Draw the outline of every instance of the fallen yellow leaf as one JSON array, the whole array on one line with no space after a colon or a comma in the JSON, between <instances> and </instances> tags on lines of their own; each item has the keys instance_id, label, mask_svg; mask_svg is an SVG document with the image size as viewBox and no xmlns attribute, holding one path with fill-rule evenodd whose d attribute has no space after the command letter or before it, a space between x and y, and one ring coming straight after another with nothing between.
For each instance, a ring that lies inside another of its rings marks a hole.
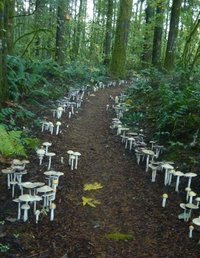
<instances>
[{"instance_id":1,"label":"fallen yellow leaf","mask_svg":"<svg viewBox=\"0 0 200 258\"><path fill-rule=\"evenodd\" d=\"M101 203L101 202L93 198L88 197L84 197L83 195L82 200L82 202L83 206L88 205L92 207L96 207L96 205Z\"/></svg>"},{"instance_id":2,"label":"fallen yellow leaf","mask_svg":"<svg viewBox=\"0 0 200 258\"><path fill-rule=\"evenodd\" d=\"M103 188L103 186L99 183L96 182L92 184L85 184L84 187L84 191L98 190L99 189Z\"/></svg>"}]
</instances>

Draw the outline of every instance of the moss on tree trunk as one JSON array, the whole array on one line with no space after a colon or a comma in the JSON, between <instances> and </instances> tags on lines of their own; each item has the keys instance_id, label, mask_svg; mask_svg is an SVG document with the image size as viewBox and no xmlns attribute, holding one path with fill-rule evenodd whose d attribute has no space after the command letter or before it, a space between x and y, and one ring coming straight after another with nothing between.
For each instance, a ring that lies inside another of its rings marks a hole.
<instances>
[{"instance_id":1,"label":"moss on tree trunk","mask_svg":"<svg viewBox=\"0 0 200 258\"><path fill-rule=\"evenodd\" d=\"M120 8L118 17L116 30L115 39L112 55L111 63L110 68L110 72L111 76L115 77L124 78L126 75L126 54L128 39L130 21L132 10L132 0L121 0L120 3Z\"/></svg>"},{"instance_id":2,"label":"moss on tree trunk","mask_svg":"<svg viewBox=\"0 0 200 258\"><path fill-rule=\"evenodd\" d=\"M5 19L5 2L4 0L0 0L0 107L2 107L3 103L4 103L8 96L7 80L6 73L6 45L5 30L4 25Z\"/></svg>"}]
</instances>

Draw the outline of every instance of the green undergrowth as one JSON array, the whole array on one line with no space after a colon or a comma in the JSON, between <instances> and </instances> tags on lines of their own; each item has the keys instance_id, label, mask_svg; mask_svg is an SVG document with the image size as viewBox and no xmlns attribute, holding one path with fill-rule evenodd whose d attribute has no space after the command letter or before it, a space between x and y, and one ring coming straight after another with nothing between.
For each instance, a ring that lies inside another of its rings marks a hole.
<instances>
[{"instance_id":1,"label":"green undergrowth","mask_svg":"<svg viewBox=\"0 0 200 258\"><path fill-rule=\"evenodd\" d=\"M164 74L154 69L149 69L141 72L142 76L137 80L134 81L127 91L128 96L126 101L129 106L129 111L125 113L123 120L124 123L137 128L144 128L149 140L155 139L166 147L165 152L166 157L175 161L182 161L191 167L195 166L199 164L200 140L199 128L200 120L200 98L199 81L200 77L198 73L193 72L192 75L190 72L180 70L175 72L172 74Z\"/></svg>"}]
</instances>

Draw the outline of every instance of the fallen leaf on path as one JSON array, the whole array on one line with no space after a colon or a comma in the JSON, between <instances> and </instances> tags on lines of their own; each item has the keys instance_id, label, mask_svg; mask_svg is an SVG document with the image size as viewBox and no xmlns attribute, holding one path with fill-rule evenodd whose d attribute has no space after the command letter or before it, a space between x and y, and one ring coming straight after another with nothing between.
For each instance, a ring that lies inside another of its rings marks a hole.
<instances>
[{"instance_id":1,"label":"fallen leaf on path","mask_svg":"<svg viewBox=\"0 0 200 258\"><path fill-rule=\"evenodd\" d=\"M98 190L99 189L103 188L103 186L99 183L96 182L92 184L85 184L84 187L84 191Z\"/></svg>"},{"instance_id":2,"label":"fallen leaf on path","mask_svg":"<svg viewBox=\"0 0 200 258\"><path fill-rule=\"evenodd\" d=\"M93 198L88 197L84 197L83 195L82 200L82 202L83 206L88 205L92 207L96 207L96 205L101 203L101 202Z\"/></svg>"}]
</instances>

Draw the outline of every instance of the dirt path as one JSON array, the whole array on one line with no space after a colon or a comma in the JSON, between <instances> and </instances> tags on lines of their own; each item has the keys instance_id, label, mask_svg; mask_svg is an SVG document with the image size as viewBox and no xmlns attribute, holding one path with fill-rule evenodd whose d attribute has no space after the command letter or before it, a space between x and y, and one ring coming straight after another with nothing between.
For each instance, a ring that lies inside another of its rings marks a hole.
<instances>
[{"instance_id":1,"label":"dirt path","mask_svg":"<svg viewBox=\"0 0 200 258\"><path fill-rule=\"evenodd\" d=\"M158 180L153 185L150 181L150 173L145 173L144 168L136 165L134 155L125 150L119 138L110 128L111 119L114 115L113 110L106 111L106 105L109 101L109 96L119 94L121 88L111 88L94 93L96 96L85 99L84 103L78 114L71 121L63 117L62 134L58 136L50 136L45 133L41 136L43 140L53 141L52 151L56 152L57 156L53 162L53 168L64 172L65 176L61 179L56 201L57 206L56 213L56 218L54 222L50 222L47 216L42 218L38 225L32 222L14 224L12 230L8 224L8 230L20 232L20 238L25 249L26 254L17 257L46 257L59 258L65 254L70 258L149 258L198 257L199 248L196 244L199 236L197 232L193 240L188 239L188 224L178 220L177 215L181 212L179 205L184 195L176 195L172 188L169 198L167 208L163 209L161 205L161 195L167 190L163 188L163 176L158 174ZM70 171L67 162L66 152L71 149L82 154L79 164L78 170ZM133 235L133 241L114 241L106 239L106 234L117 232ZM90 193L83 192L83 184L95 182L101 183L104 188ZM95 208L82 205L82 196L91 196L102 202ZM32 178L40 179L46 169L45 165L39 168L35 159L35 166L32 170ZM65 159L64 165L59 162L62 155Z\"/></svg>"}]
</instances>

